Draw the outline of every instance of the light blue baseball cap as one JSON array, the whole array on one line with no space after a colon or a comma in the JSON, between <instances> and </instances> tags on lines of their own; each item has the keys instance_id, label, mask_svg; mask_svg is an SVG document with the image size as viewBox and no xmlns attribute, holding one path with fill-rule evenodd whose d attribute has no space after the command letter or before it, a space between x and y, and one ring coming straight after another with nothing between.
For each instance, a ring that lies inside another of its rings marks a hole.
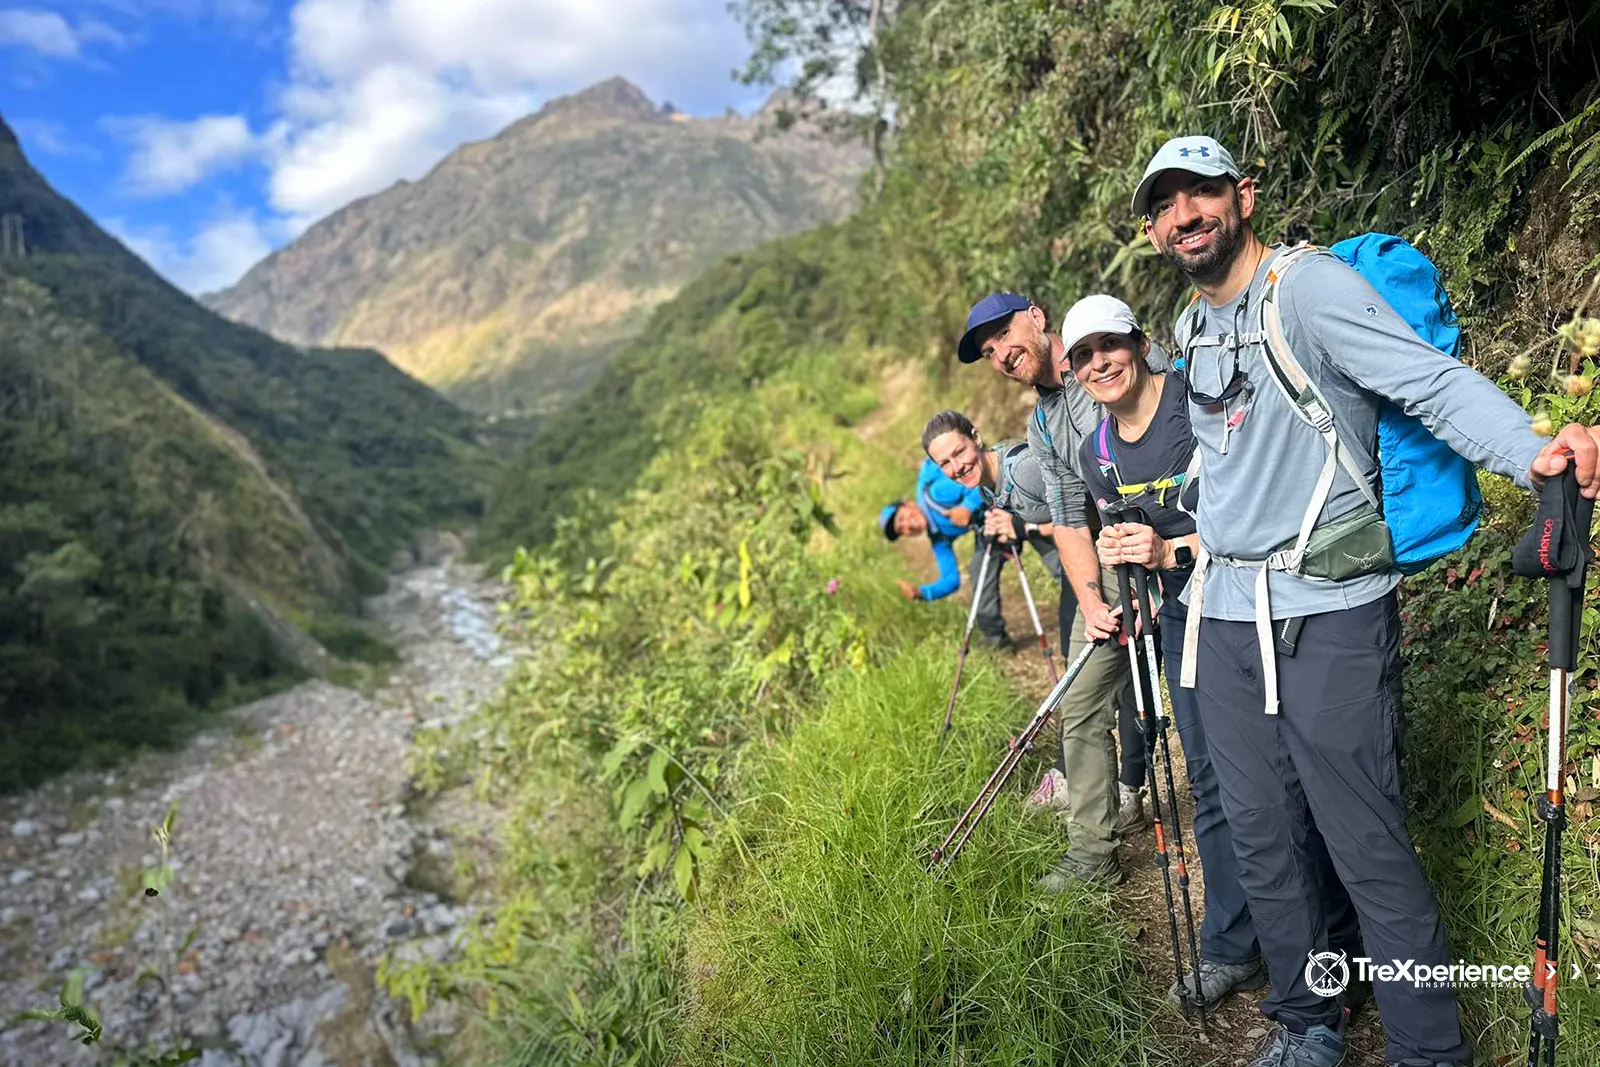
<instances>
[{"instance_id":1,"label":"light blue baseball cap","mask_svg":"<svg viewBox=\"0 0 1600 1067\"><path fill-rule=\"evenodd\" d=\"M1228 176L1238 181L1242 175L1231 154L1216 139L1203 135L1190 135L1170 139L1157 151L1148 164L1132 198L1132 211L1137 218L1149 215L1151 191L1163 172L1170 170L1180 170L1207 177Z\"/></svg>"}]
</instances>

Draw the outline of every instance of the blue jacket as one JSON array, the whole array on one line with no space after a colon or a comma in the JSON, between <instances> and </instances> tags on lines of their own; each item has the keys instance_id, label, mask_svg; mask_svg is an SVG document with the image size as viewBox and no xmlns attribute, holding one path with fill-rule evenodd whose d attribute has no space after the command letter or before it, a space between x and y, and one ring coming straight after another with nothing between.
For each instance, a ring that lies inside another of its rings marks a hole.
<instances>
[{"instance_id":1,"label":"blue jacket","mask_svg":"<svg viewBox=\"0 0 1600 1067\"><path fill-rule=\"evenodd\" d=\"M947 477L931 458L925 458L918 477L916 501L929 523L928 534L939 573L936 580L919 588L921 598L931 601L950 595L959 589L961 576L953 541L977 525L977 517L985 505L979 487L967 488ZM958 506L968 508L974 516L973 526L959 526L949 520L948 511Z\"/></svg>"}]
</instances>

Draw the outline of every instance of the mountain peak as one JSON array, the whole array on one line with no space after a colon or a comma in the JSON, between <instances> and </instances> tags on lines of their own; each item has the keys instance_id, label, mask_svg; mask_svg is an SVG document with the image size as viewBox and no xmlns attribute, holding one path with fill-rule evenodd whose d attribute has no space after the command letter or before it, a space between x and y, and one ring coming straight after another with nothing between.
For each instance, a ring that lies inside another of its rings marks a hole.
<instances>
[{"instance_id":1,"label":"mountain peak","mask_svg":"<svg viewBox=\"0 0 1600 1067\"><path fill-rule=\"evenodd\" d=\"M648 118L658 115L658 109L642 90L626 79L619 76L605 80L574 94L553 99L542 108L542 115L565 114L599 118Z\"/></svg>"},{"instance_id":2,"label":"mountain peak","mask_svg":"<svg viewBox=\"0 0 1600 1067\"><path fill-rule=\"evenodd\" d=\"M18 139L13 131L1 116L0 118L0 145L7 145L16 147L20 147Z\"/></svg>"}]
</instances>

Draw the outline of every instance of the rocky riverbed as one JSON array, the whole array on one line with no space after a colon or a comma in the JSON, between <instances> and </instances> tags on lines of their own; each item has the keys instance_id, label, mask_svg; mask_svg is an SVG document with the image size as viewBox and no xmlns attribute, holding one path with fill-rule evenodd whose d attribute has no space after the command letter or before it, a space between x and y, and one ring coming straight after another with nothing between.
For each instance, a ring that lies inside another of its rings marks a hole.
<instances>
[{"instance_id":1,"label":"rocky riverbed","mask_svg":"<svg viewBox=\"0 0 1600 1067\"><path fill-rule=\"evenodd\" d=\"M394 576L391 591L369 604L402 654L402 664L370 695L317 680L238 709L178 752L144 757L112 773L70 776L32 793L0 801L0 1064L27 1067L108 1063L117 1049L193 1036L205 1046L202 1067L421 1067L439 1062L435 1049L454 1022L439 1011L414 1028L404 1007L373 989L372 966L385 951L443 958L456 949L478 915L452 892L452 870L474 819L471 812L416 811L409 803L405 756L417 729L457 720L497 689L513 662L493 627L499 587L447 558ZM76 1045L66 1024L12 1021L23 1008L53 1008L62 983L74 969L86 973L86 1000L101 1015L106 1040L92 1049ZM176 802L178 813L171 855L176 882L157 899L143 893L142 871L160 862L160 848L150 834ZM139 979L147 965L165 963L165 982Z\"/></svg>"}]
</instances>

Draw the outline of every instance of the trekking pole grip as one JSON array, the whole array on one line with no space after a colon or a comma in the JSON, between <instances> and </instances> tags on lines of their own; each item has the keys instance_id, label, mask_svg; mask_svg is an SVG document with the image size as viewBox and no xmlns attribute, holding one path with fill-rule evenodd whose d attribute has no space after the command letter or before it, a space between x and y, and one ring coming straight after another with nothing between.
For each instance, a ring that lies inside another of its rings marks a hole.
<instances>
[{"instance_id":1,"label":"trekking pole grip","mask_svg":"<svg viewBox=\"0 0 1600 1067\"><path fill-rule=\"evenodd\" d=\"M1129 592L1123 590L1124 614L1133 613L1135 605L1146 633L1153 633L1154 621L1151 602L1149 598L1150 570L1145 564L1130 564L1133 602L1129 600ZM1140 525L1149 525L1148 520L1140 507L1130 504L1124 507L1119 521Z\"/></svg>"},{"instance_id":2,"label":"trekking pole grip","mask_svg":"<svg viewBox=\"0 0 1600 1067\"><path fill-rule=\"evenodd\" d=\"M1565 513L1574 516L1576 528L1571 532L1578 543L1575 566L1564 574L1551 576L1549 658L1551 669L1575 670L1582 622L1582 609L1587 567L1591 556L1589 545L1595 501L1580 495L1574 470L1570 464L1559 478L1547 480L1540 494L1559 494Z\"/></svg>"},{"instance_id":3,"label":"trekking pole grip","mask_svg":"<svg viewBox=\"0 0 1600 1067\"><path fill-rule=\"evenodd\" d=\"M1121 563L1116 566L1119 600L1122 611L1120 622L1122 636L1126 644L1134 641L1134 614L1132 605L1131 571L1133 564Z\"/></svg>"}]
</instances>

